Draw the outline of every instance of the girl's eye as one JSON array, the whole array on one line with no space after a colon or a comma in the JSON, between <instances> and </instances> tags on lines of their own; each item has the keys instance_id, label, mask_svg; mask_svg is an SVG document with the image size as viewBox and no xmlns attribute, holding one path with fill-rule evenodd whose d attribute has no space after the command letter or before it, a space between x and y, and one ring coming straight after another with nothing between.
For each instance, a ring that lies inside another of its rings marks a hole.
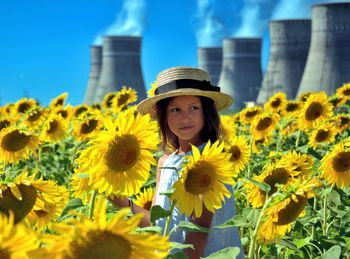
<instances>
[{"instance_id":1,"label":"girl's eye","mask_svg":"<svg viewBox=\"0 0 350 259\"><path fill-rule=\"evenodd\" d=\"M197 106L193 106L192 105L191 110L196 110L201 108Z\"/></svg>"},{"instance_id":2,"label":"girl's eye","mask_svg":"<svg viewBox=\"0 0 350 259\"><path fill-rule=\"evenodd\" d=\"M181 110L178 108L173 108L172 107L171 112L177 112Z\"/></svg>"}]
</instances>

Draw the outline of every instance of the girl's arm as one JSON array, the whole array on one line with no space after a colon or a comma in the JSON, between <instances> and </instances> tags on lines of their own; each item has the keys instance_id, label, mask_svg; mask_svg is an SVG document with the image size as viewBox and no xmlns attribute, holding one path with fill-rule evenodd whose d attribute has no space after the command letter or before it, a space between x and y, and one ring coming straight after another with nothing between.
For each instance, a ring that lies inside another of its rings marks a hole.
<instances>
[{"instance_id":1,"label":"girl's arm","mask_svg":"<svg viewBox=\"0 0 350 259\"><path fill-rule=\"evenodd\" d=\"M139 224L140 227L149 226L151 225L150 218L150 211L147 210L134 204L132 206L133 213L143 213L144 215ZM124 197L116 197L113 199L109 198L110 201L119 208L130 207L130 201L128 198ZM155 193L156 194L158 190L158 186L160 178L161 168L163 166L165 159L169 156L167 155L163 155L158 161L157 169ZM154 196L152 205L155 201L155 196Z\"/></svg>"},{"instance_id":2,"label":"girl's arm","mask_svg":"<svg viewBox=\"0 0 350 259\"><path fill-rule=\"evenodd\" d=\"M193 244L194 248L194 250L190 248L185 250L185 252L188 256L191 259L195 259L199 258L204 255L204 250L207 243L208 235L208 233L194 232L189 232L186 234L185 243L188 244ZM195 218L194 213L191 218L191 222L202 227L210 229L213 216L214 215L203 206L203 212L200 218Z\"/></svg>"}]
</instances>

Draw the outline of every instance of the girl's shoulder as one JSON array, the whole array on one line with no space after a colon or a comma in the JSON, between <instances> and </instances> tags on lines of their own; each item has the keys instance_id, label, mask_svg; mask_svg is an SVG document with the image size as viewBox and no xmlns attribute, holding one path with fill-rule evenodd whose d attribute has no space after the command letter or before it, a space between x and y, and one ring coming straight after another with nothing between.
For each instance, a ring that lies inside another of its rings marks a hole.
<instances>
[{"instance_id":1,"label":"girl's shoulder","mask_svg":"<svg viewBox=\"0 0 350 259\"><path fill-rule=\"evenodd\" d=\"M162 167L167 158L171 155L167 153L164 153L158 160L158 167Z\"/></svg>"}]
</instances>

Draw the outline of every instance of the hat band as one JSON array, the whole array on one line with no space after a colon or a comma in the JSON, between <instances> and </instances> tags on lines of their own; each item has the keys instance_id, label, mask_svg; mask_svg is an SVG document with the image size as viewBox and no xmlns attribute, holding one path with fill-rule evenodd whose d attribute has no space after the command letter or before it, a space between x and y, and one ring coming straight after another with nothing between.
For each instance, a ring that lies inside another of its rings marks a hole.
<instances>
[{"instance_id":1,"label":"hat band","mask_svg":"<svg viewBox=\"0 0 350 259\"><path fill-rule=\"evenodd\" d=\"M190 88L197 89L205 91L211 91L220 92L220 87L214 86L208 81L203 80L203 81L196 80L190 79L179 79L160 86L155 90L155 95L166 93L173 90L179 89Z\"/></svg>"}]
</instances>

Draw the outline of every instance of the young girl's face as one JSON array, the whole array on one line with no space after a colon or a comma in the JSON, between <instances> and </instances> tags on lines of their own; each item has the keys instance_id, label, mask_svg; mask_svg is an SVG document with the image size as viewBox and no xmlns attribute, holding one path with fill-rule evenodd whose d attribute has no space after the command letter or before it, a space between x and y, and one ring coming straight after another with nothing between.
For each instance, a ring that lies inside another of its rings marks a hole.
<instances>
[{"instance_id":1,"label":"young girl's face","mask_svg":"<svg viewBox=\"0 0 350 259\"><path fill-rule=\"evenodd\" d=\"M201 100L198 96L179 96L171 99L167 107L167 121L169 129L178 137L180 143L186 144L190 143L194 145L198 145L202 143L200 135L200 131L202 130L204 123L204 117Z\"/></svg>"}]
</instances>

